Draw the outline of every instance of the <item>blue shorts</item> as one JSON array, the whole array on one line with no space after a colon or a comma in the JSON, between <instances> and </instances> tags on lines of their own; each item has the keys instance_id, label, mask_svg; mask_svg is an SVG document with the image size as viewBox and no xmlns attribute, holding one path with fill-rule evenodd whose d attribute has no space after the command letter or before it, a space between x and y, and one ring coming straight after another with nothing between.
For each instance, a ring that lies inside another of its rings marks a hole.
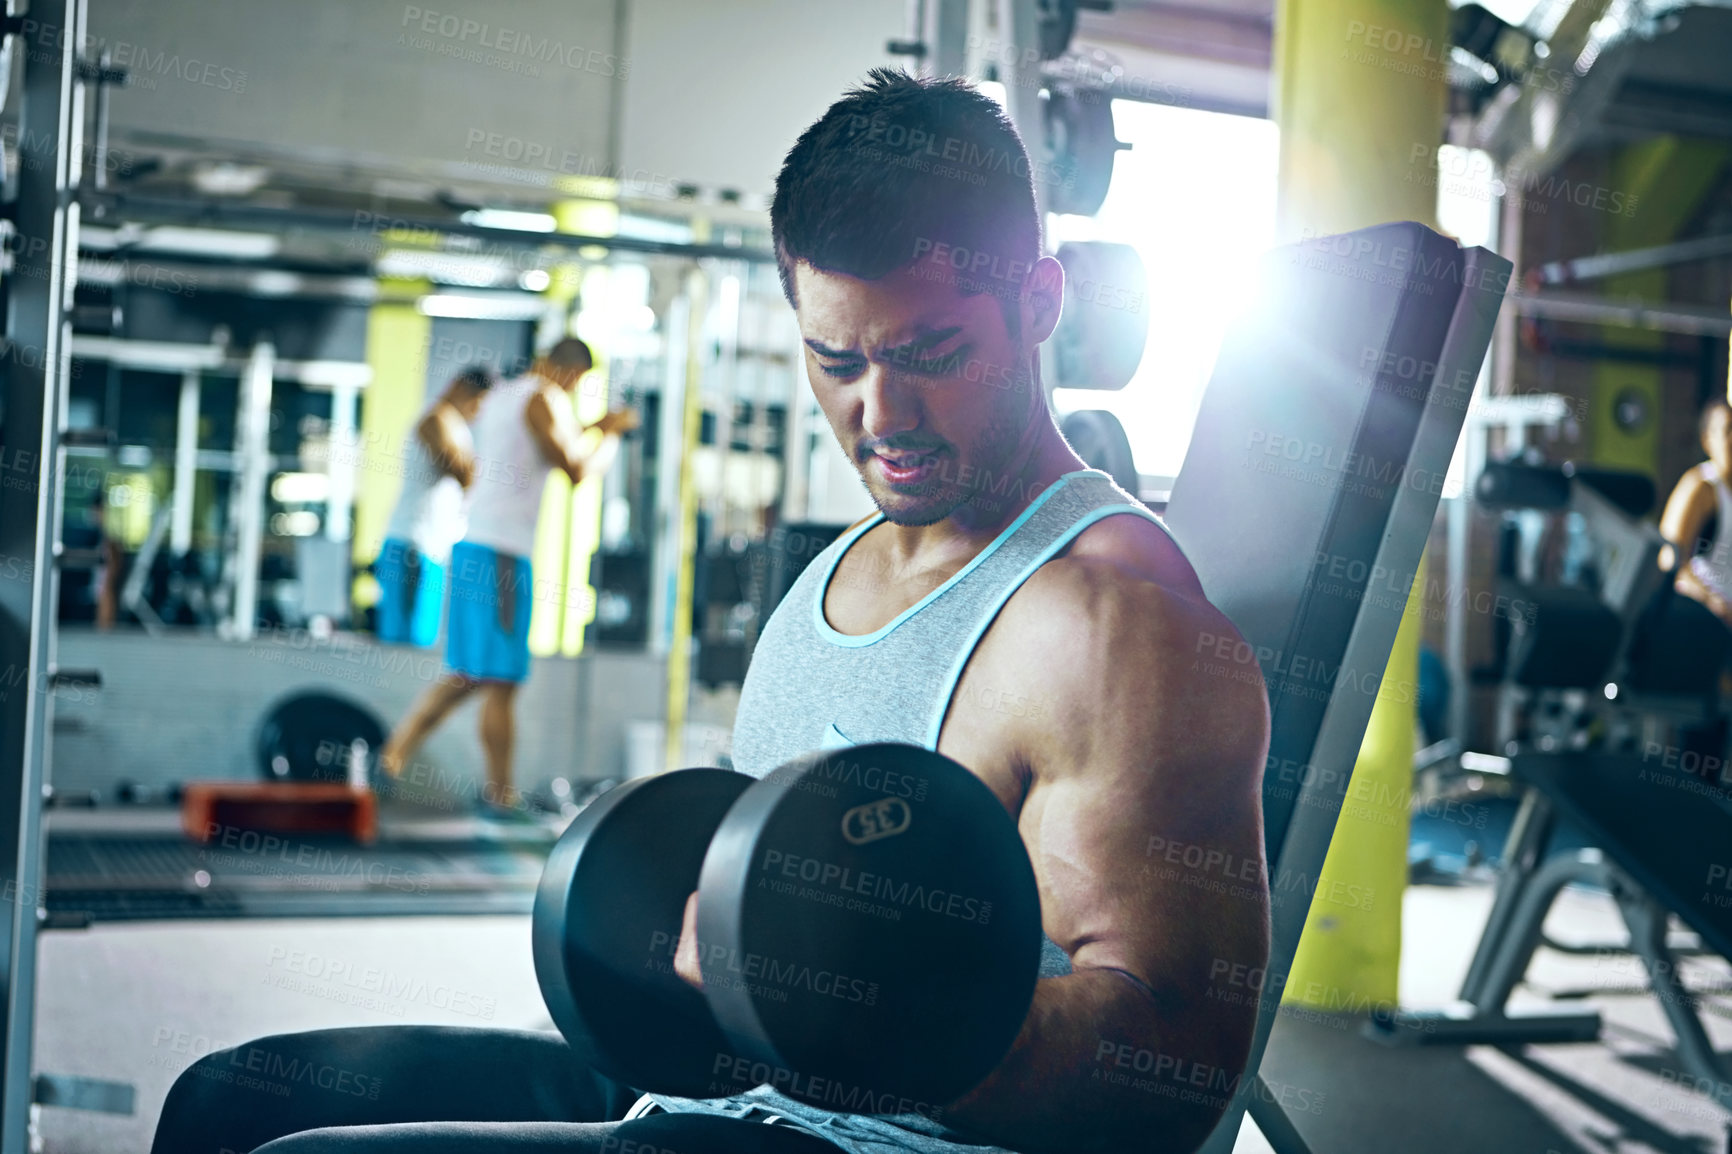
<instances>
[{"instance_id":1,"label":"blue shorts","mask_svg":"<svg viewBox=\"0 0 1732 1154\"><path fill-rule=\"evenodd\" d=\"M528 677L530 658L528 641L532 602L531 564L527 559L505 554L468 542L460 542L454 547L451 560L451 592L446 657L446 666L455 672L477 680L520 682Z\"/></svg>"},{"instance_id":2,"label":"blue shorts","mask_svg":"<svg viewBox=\"0 0 1732 1154\"><path fill-rule=\"evenodd\" d=\"M381 594L377 609L377 637L384 642L429 647L436 645L442 615L445 587L445 567L429 560L410 543L399 539L386 538L374 566L374 574L380 585Z\"/></svg>"}]
</instances>

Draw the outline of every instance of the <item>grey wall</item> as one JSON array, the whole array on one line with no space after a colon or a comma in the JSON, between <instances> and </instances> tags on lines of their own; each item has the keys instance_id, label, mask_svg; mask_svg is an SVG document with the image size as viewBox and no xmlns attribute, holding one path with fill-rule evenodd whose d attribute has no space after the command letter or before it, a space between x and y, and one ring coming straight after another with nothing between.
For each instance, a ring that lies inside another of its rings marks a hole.
<instances>
[{"instance_id":1,"label":"grey wall","mask_svg":"<svg viewBox=\"0 0 1732 1154\"><path fill-rule=\"evenodd\" d=\"M621 138L623 166L715 186L768 194L783 157L800 132L872 67L900 62L884 52L885 42L904 35L906 4L897 0L628 0L627 45L632 64L625 86Z\"/></svg>"},{"instance_id":2,"label":"grey wall","mask_svg":"<svg viewBox=\"0 0 1732 1154\"><path fill-rule=\"evenodd\" d=\"M615 171L661 189L680 181L768 194L782 157L800 131L871 67L898 62L884 52L885 41L904 35L905 0L421 0L318 0L312 3L224 0L220 4L139 0L91 0L91 34L133 75L112 106L117 142L159 135L266 145L334 160L374 158L424 173L518 180L503 170L587 174Z\"/></svg>"},{"instance_id":3,"label":"grey wall","mask_svg":"<svg viewBox=\"0 0 1732 1154\"><path fill-rule=\"evenodd\" d=\"M500 162L488 153L485 134L492 131L606 165L615 86L621 68L614 52L616 0L421 0L321 0L315 3L280 3L269 0L169 3L158 0L92 0L90 34L132 77L112 103L115 130L253 142L335 156L358 155L478 165Z\"/></svg>"},{"instance_id":4,"label":"grey wall","mask_svg":"<svg viewBox=\"0 0 1732 1154\"><path fill-rule=\"evenodd\" d=\"M132 631L101 633L68 627L60 631L58 663L66 668L101 670L101 689L61 689L54 697L52 781L62 789L97 789L107 801L120 778L152 784L205 779L253 779L258 774L252 748L256 728L269 702L293 690L317 688L356 698L376 711L389 726L401 716L439 668L439 654L349 638L313 643L303 632L239 644L187 633L154 638ZM665 704L666 678L664 662L648 655L592 652L580 658L536 659L518 702L517 784L532 789L553 777L598 778L624 773L626 722L660 718ZM430 740L421 757L449 780L482 781L482 753L476 733L476 703L462 707Z\"/></svg>"}]
</instances>

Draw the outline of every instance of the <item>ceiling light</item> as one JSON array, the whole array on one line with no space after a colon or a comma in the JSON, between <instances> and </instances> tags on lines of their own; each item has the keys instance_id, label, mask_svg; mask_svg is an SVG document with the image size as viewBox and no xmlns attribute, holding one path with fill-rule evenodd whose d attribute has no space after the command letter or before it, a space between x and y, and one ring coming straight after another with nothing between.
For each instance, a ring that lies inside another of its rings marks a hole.
<instances>
[{"instance_id":1,"label":"ceiling light","mask_svg":"<svg viewBox=\"0 0 1732 1154\"><path fill-rule=\"evenodd\" d=\"M194 187L203 194L213 196L247 196L263 185L269 174L269 170L262 166L237 164L225 161L203 164L193 170L191 178Z\"/></svg>"},{"instance_id":2,"label":"ceiling light","mask_svg":"<svg viewBox=\"0 0 1732 1154\"><path fill-rule=\"evenodd\" d=\"M463 223L479 227L548 233L555 231L557 222L551 214L537 212L497 209L478 209L464 212L460 218Z\"/></svg>"},{"instance_id":3,"label":"ceiling light","mask_svg":"<svg viewBox=\"0 0 1732 1154\"><path fill-rule=\"evenodd\" d=\"M385 277L417 279L421 278L468 287L490 287L508 282L511 269L508 261L498 257L441 251L392 249L381 254L375 265L376 274Z\"/></svg>"},{"instance_id":4,"label":"ceiling light","mask_svg":"<svg viewBox=\"0 0 1732 1154\"><path fill-rule=\"evenodd\" d=\"M150 228L133 246L136 251L163 252L241 259L263 259L276 255L280 246L279 237L270 234L168 226Z\"/></svg>"},{"instance_id":5,"label":"ceiling light","mask_svg":"<svg viewBox=\"0 0 1732 1154\"><path fill-rule=\"evenodd\" d=\"M478 295L443 293L423 296L417 302L418 312L431 317L476 319L531 320L541 318L547 306L540 298L512 294Z\"/></svg>"},{"instance_id":6,"label":"ceiling light","mask_svg":"<svg viewBox=\"0 0 1732 1154\"><path fill-rule=\"evenodd\" d=\"M249 280L249 286L255 295L269 297L286 297L295 295L301 291L305 279L296 274L279 270L263 270L254 274Z\"/></svg>"},{"instance_id":7,"label":"ceiling light","mask_svg":"<svg viewBox=\"0 0 1732 1154\"><path fill-rule=\"evenodd\" d=\"M286 472L276 476L270 484L270 495L273 500L283 504L315 503L327 500L330 492L330 476L325 473L303 472Z\"/></svg>"}]
</instances>

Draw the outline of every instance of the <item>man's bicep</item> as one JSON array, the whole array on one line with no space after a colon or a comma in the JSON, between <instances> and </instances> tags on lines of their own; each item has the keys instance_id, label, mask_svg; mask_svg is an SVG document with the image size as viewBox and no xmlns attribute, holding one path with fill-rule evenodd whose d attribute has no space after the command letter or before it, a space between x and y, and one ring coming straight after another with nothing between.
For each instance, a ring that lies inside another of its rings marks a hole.
<instances>
[{"instance_id":1,"label":"man's bicep","mask_svg":"<svg viewBox=\"0 0 1732 1154\"><path fill-rule=\"evenodd\" d=\"M422 422L419 431L423 442L432 453L436 460L450 461L461 457L461 450L448 419L441 413L431 413Z\"/></svg>"},{"instance_id":2,"label":"man's bicep","mask_svg":"<svg viewBox=\"0 0 1732 1154\"><path fill-rule=\"evenodd\" d=\"M525 409L525 420L532 438L546 460L557 467L563 468L567 465L569 458L568 446L564 443L552 405L544 395L538 394L530 398Z\"/></svg>"},{"instance_id":3,"label":"man's bicep","mask_svg":"<svg viewBox=\"0 0 1732 1154\"><path fill-rule=\"evenodd\" d=\"M416 438L426 450L430 452L436 460L442 455L444 439L436 414L428 413L419 420L415 427Z\"/></svg>"},{"instance_id":4,"label":"man's bicep","mask_svg":"<svg viewBox=\"0 0 1732 1154\"><path fill-rule=\"evenodd\" d=\"M1268 903L1258 795L1240 768L1162 765L1157 752L1138 771L1141 781L1125 781L1117 788L1082 790L1064 816L1042 822L1046 872L1050 881L1055 939L1072 951L1075 966L1125 969L1154 989L1185 996L1202 996L1213 972L1223 965L1259 965L1267 950Z\"/></svg>"}]
</instances>

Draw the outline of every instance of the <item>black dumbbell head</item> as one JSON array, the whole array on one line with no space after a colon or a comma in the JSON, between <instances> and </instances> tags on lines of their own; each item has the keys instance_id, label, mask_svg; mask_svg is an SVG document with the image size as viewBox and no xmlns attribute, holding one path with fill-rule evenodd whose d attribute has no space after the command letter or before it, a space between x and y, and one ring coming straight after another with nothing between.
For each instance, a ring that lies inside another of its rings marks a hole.
<instances>
[{"instance_id":1,"label":"black dumbbell head","mask_svg":"<svg viewBox=\"0 0 1732 1154\"><path fill-rule=\"evenodd\" d=\"M593 1066L632 1087L689 1097L716 1096L747 1088L714 1071L732 1069L725 1042L700 993L679 979L673 967L687 897L696 889L704 852L723 815L752 782L748 776L715 769L689 769L630 781L600 796L575 817L550 855L537 892L532 921L533 958L540 988L552 1019L575 1051Z\"/></svg>"},{"instance_id":2,"label":"black dumbbell head","mask_svg":"<svg viewBox=\"0 0 1732 1154\"><path fill-rule=\"evenodd\" d=\"M754 1065L740 1074L816 1104L861 1113L894 1113L950 1101L976 1085L1001 1061L1020 1030L1032 1000L1041 946L1039 899L1033 870L1013 819L988 787L957 762L916 746L873 743L806 758L772 772L743 796L722 821L703 863L698 920L706 998L730 1043Z\"/></svg>"}]
</instances>

